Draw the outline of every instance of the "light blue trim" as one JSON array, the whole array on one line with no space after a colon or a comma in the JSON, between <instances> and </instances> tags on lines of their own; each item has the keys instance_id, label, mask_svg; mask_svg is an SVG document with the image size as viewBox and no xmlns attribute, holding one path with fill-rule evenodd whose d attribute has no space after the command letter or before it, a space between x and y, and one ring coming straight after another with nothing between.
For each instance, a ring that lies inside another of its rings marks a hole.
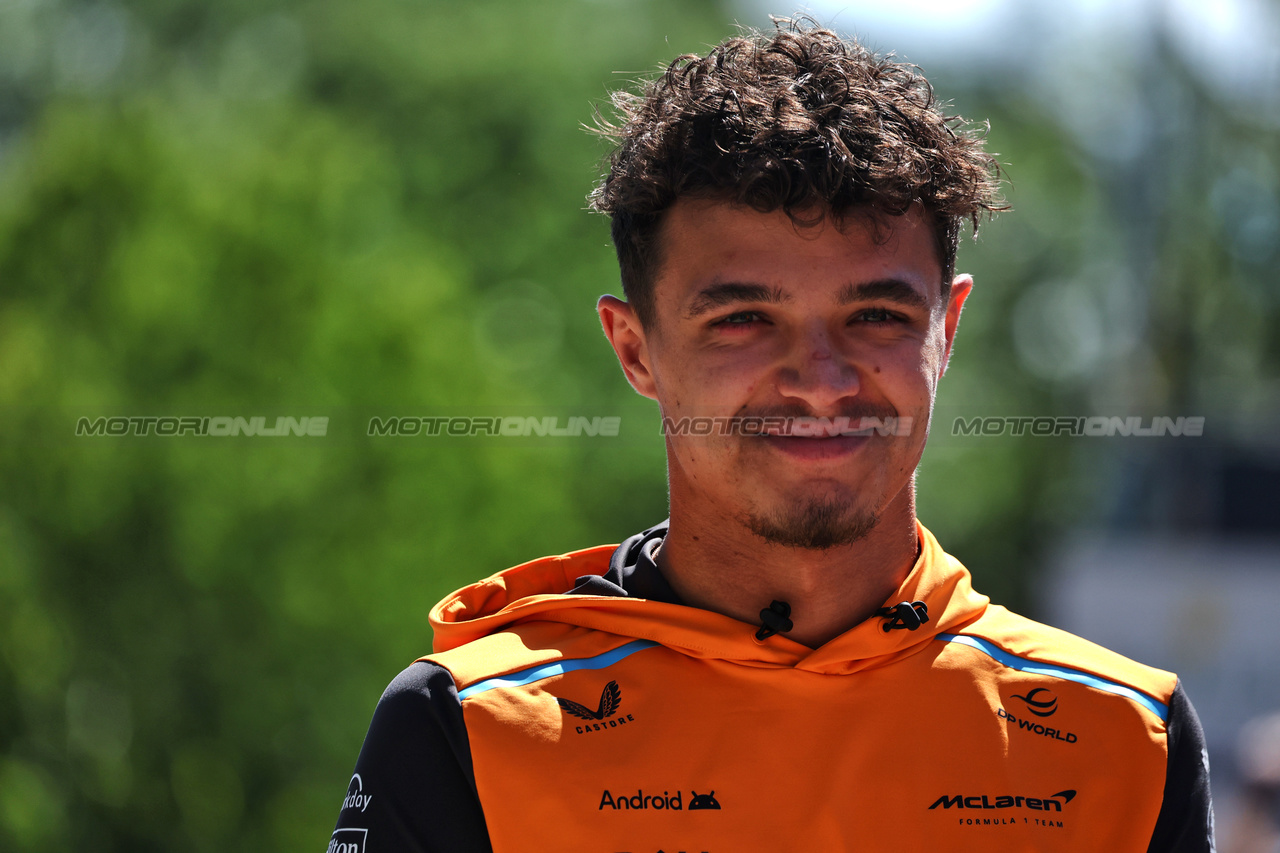
<instances>
[{"instance_id":1,"label":"light blue trim","mask_svg":"<svg viewBox=\"0 0 1280 853\"><path fill-rule=\"evenodd\" d=\"M540 665L506 675L487 679L476 683L458 692L459 700L463 700L495 688L523 686L540 680L578 670L597 670L607 668L637 652L659 645L657 642L646 640L635 640L610 651L590 658L563 660Z\"/></svg>"},{"instance_id":2,"label":"light blue trim","mask_svg":"<svg viewBox=\"0 0 1280 853\"><path fill-rule=\"evenodd\" d=\"M1163 721L1167 721L1168 706L1128 686L1087 673L1061 666L1032 661L1013 655L987 640L973 636L942 633L935 637L941 641L958 643L979 650L1002 664L1015 670L1064 679L1129 698L1151 711Z\"/></svg>"}]
</instances>

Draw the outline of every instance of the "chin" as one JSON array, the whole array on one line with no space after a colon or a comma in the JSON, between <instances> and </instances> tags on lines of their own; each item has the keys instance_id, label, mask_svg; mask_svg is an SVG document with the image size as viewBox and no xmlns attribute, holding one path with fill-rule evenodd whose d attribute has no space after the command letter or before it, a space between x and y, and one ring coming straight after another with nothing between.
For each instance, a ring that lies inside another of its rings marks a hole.
<instances>
[{"instance_id":1,"label":"chin","mask_svg":"<svg viewBox=\"0 0 1280 853\"><path fill-rule=\"evenodd\" d=\"M866 537L879 523L879 514L852 506L845 500L811 498L768 512L747 513L742 520L753 533L771 544L814 550L825 550L855 543Z\"/></svg>"}]
</instances>

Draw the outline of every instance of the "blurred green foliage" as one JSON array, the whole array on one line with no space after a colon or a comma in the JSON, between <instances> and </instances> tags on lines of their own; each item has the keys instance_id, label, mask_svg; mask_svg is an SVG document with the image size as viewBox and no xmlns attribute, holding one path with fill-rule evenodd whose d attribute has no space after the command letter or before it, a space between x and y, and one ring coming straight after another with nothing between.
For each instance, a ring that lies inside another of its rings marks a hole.
<instances>
[{"instance_id":1,"label":"blurred green foliage","mask_svg":"<svg viewBox=\"0 0 1280 853\"><path fill-rule=\"evenodd\" d=\"M592 303L601 292L617 289L606 222L584 211L603 147L581 128L609 90L729 31L729 11L710 1L540 0L530 3L51 3L0 6L0 849L98 851L319 849L326 844L366 723L382 686L431 643L426 614L446 591L527 558L618 540L665 515L664 463L653 411L626 386L598 330ZM1275 260L1233 260L1199 198L1236 149L1265 152L1275 133L1245 132L1211 143L1216 159L1199 181L1174 183L1152 239L1166 293L1145 302L1171 328L1078 373L1052 379L1028 370L1015 352L1014 324L1027 285L1088 271L1118 231L1108 181L1062 130L1054 113L980 80L935 80L967 113L992 117L994 149L1014 155L1012 201L1022 209L985 228L982 250L962 249L962 266L980 277L939 402L938 435L921 471L921 518L976 572L980 588L1022 605L1047 534L1078 515L1079 464L1065 441L947 441L950 417L977 413L1053 414L1090 401L1091 376L1139 353L1147 365L1183 364L1179 342L1213 335L1213 315L1253 312L1247 331L1175 369L1163 369L1167 400L1234 370L1252 382L1275 366L1276 352L1259 330L1275 312L1274 292L1249 290L1251 271ZM555 443L363 438L362 419L369 415L530 411L622 414L632 439ZM110 415L331 415L325 439L74 438L77 419ZM1198 280L1202 268L1241 269L1243 285L1214 291Z\"/></svg>"},{"instance_id":2,"label":"blurred green foliage","mask_svg":"<svg viewBox=\"0 0 1280 853\"><path fill-rule=\"evenodd\" d=\"M919 516L974 572L980 589L1035 615L1032 588L1056 542L1075 528L1140 529L1178 535L1221 535L1232 528L1231 505L1272 503L1271 490L1230 495L1222 472L1228 463L1263 472L1278 470L1274 435L1280 420L1280 277L1280 114L1224 100L1173 45L1167 30L1156 27L1112 54L1106 44L1083 40L1065 57L1045 53L1015 81L999 70L946 69L929 77L962 114L989 121L988 146L1002 162L1011 210L982 227L977 245L961 246L959 268L976 275L948 372L939 389L931 441L918 475ZM957 438L950 431L957 416L1204 416L1205 439ZM1254 536L1277 536L1276 512L1267 512L1239 532Z\"/></svg>"},{"instance_id":3,"label":"blurred green foliage","mask_svg":"<svg viewBox=\"0 0 1280 853\"><path fill-rule=\"evenodd\" d=\"M714 8L687 3L315 4L264 11L258 3L43 7L3 12L39 46L25 77L8 81L23 112L6 141L0 214L0 476L5 484L0 510L0 848L7 850L322 850L376 697L393 674L431 646L426 612L447 591L517 561L619 538L664 516L660 437L623 459L577 444L362 439L356 416L583 405L636 407L599 333L591 304L617 280L605 222L583 210L603 148L582 129L615 70L647 71L668 51L715 40L724 25ZM331 415L330 435L314 439L74 438L76 419L115 414ZM122 31L126 47L108 72L92 51Z\"/></svg>"}]
</instances>

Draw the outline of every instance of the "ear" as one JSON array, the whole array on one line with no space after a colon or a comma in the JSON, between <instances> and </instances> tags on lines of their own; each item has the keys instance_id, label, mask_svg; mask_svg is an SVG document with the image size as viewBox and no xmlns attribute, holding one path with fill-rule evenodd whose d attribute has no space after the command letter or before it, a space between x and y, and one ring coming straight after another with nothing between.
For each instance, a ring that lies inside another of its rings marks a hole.
<instances>
[{"instance_id":1,"label":"ear","mask_svg":"<svg viewBox=\"0 0 1280 853\"><path fill-rule=\"evenodd\" d=\"M656 383L653 376L647 336L631 304L607 294L599 298L597 309L604 332L615 352L628 381L639 394L657 401Z\"/></svg>"},{"instance_id":2,"label":"ear","mask_svg":"<svg viewBox=\"0 0 1280 853\"><path fill-rule=\"evenodd\" d=\"M945 349L939 376L945 373L949 360L961 312L965 301L972 290L974 282L972 276L967 274L959 274L954 277L950 288L944 323Z\"/></svg>"}]
</instances>

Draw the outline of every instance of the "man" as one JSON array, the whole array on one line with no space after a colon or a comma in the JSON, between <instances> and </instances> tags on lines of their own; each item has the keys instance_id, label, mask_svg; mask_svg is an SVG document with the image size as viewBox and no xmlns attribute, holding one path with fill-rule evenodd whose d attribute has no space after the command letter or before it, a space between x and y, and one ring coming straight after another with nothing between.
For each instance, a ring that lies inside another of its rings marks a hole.
<instances>
[{"instance_id":1,"label":"man","mask_svg":"<svg viewBox=\"0 0 1280 853\"><path fill-rule=\"evenodd\" d=\"M822 30L787 24L773 34L729 39L704 57L682 57L640 95L616 97L625 121L607 129L620 144L592 204L611 216L627 302L605 295L597 307L605 332L632 387L659 403L667 429L670 519L622 543L533 561L458 591L432 610L436 650L397 677L379 703L344 802L332 851L828 851L861 849L1187 851L1212 850L1211 808L1201 728L1176 678L994 606L914 516L914 481L935 397L973 281L953 273L960 223L998 208L994 163L976 138L939 110L919 73Z\"/></svg>"}]
</instances>

